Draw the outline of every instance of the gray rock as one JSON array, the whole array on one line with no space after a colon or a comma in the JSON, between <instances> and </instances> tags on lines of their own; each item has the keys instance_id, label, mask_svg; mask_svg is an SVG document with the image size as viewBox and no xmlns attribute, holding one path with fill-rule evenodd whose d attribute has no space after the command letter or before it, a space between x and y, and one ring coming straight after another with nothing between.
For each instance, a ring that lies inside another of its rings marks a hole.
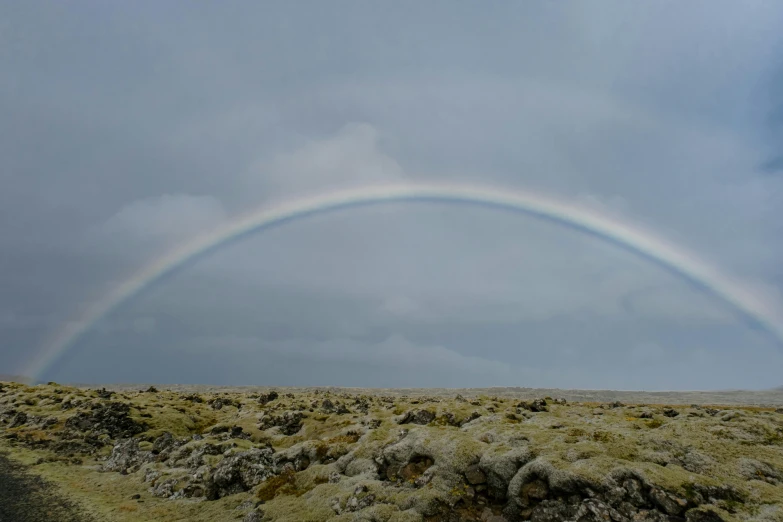
<instances>
[{"instance_id":1,"label":"gray rock","mask_svg":"<svg viewBox=\"0 0 783 522\"><path fill-rule=\"evenodd\" d=\"M166 432L154 440L152 451L154 454L158 454L170 449L175 445L176 441L172 434L168 432Z\"/></svg>"},{"instance_id":2,"label":"gray rock","mask_svg":"<svg viewBox=\"0 0 783 522\"><path fill-rule=\"evenodd\" d=\"M559 499L557 500L545 500L533 508L529 518L533 522L561 522L574 519L577 511L577 507Z\"/></svg>"},{"instance_id":3,"label":"gray rock","mask_svg":"<svg viewBox=\"0 0 783 522\"><path fill-rule=\"evenodd\" d=\"M524 447L519 447L503 453L492 453L488 452L481 456L479 467L486 475L488 491L491 496L498 499L505 499L510 482L520 468L532 460L533 456L529 449Z\"/></svg>"},{"instance_id":4,"label":"gray rock","mask_svg":"<svg viewBox=\"0 0 783 522\"><path fill-rule=\"evenodd\" d=\"M273 450L269 448L253 449L224 458L212 471L206 485L206 495L209 500L215 500L231 494L247 491L274 475Z\"/></svg>"},{"instance_id":5,"label":"gray rock","mask_svg":"<svg viewBox=\"0 0 783 522\"><path fill-rule=\"evenodd\" d=\"M58 419L56 417L52 416L43 419L40 424L41 429L45 429L50 428L58 423Z\"/></svg>"},{"instance_id":6,"label":"gray rock","mask_svg":"<svg viewBox=\"0 0 783 522\"><path fill-rule=\"evenodd\" d=\"M112 449L110 457L101 467L101 471L108 471L119 472L124 474L137 471L142 465L152 460L152 453L148 451L141 451L139 448L139 441L136 439L126 439L117 443Z\"/></svg>"},{"instance_id":7,"label":"gray rock","mask_svg":"<svg viewBox=\"0 0 783 522\"><path fill-rule=\"evenodd\" d=\"M474 485L483 484L487 482L487 478L484 472L480 468L477 464L468 467L465 473L466 480L469 484Z\"/></svg>"},{"instance_id":8,"label":"gray rock","mask_svg":"<svg viewBox=\"0 0 783 522\"><path fill-rule=\"evenodd\" d=\"M783 483L783 473L767 463L748 458L743 458L738 461L739 471L743 477L749 480L761 480L773 485L777 485Z\"/></svg>"},{"instance_id":9,"label":"gray rock","mask_svg":"<svg viewBox=\"0 0 783 522\"><path fill-rule=\"evenodd\" d=\"M688 471L696 473L704 474L710 471L716 465L716 461L711 457L696 450L688 449L684 454L677 459L681 466Z\"/></svg>"},{"instance_id":10,"label":"gray rock","mask_svg":"<svg viewBox=\"0 0 783 522\"><path fill-rule=\"evenodd\" d=\"M657 488L652 488L649 494L654 503L664 510L668 515L677 516L681 514L684 511L688 504L687 500L681 498Z\"/></svg>"},{"instance_id":11,"label":"gray rock","mask_svg":"<svg viewBox=\"0 0 783 522\"><path fill-rule=\"evenodd\" d=\"M89 431L95 434L105 434L112 438L130 438L146 430L147 426L143 423L134 421L130 416L130 407L127 403L115 402L109 402L94 405L90 412L79 412L65 421L65 427L71 429L79 431Z\"/></svg>"},{"instance_id":12,"label":"gray rock","mask_svg":"<svg viewBox=\"0 0 783 522\"><path fill-rule=\"evenodd\" d=\"M632 505L639 507L645 506L647 502L643 484L638 478L626 478L622 483L622 488L626 491L626 495Z\"/></svg>"},{"instance_id":13,"label":"gray rock","mask_svg":"<svg viewBox=\"0 0 783 522\"><path fill-rule=\"evenodd\" d=\"M163 475L160 471L150 468L145 471L143 482L150 482L154 485L155 481Z\"/></svg>"},{"instance_id":14,"label":"gray rock","mask_svg":"<svg viewBox=\"0 0 783 522\"><path fill-rule=\"evenodd\" d=\"M174 489L178 482L177 478L170 478L155 484L156 485L150 489L150 493L154 496L162 498L170 498L175 494Z\"/></svg>"},{"instance_id":15,"label":"gray rock","mask_svg":"<svg viewBox=\"0 0 783 522\"><path fill-rule=\"evenodd\" d=\"M585 499L578 508L576 514L576 518L581 521L593 520L598 521L622 521L625 517L619 512L600 500L599 499Z\"/></svg>"},{"instance_id":16,"label":"gray rock","mask_svg":"<svg viewBox=\"0 0 783 522\"><path fill-rule=\"evenodd\" d=\"M421 425L427 425L435 419L435 413L428 410L420 409L418 410L411 410L405 413L402 418L398 420L398 424L406 424L411 423Z\"/></svg>"},{"instance_id":17,"label":"gray rock","mask_svg":"<svg viewBox=\"0 0 783 522\"><path fill-rule=\"evenodd\" d=\"M251 511L243 518L243 522L261 522L264 516L264 512L258 508Z\"/></svg>"},{"instance_id":18,"label":"gray rock","mask_svg":"<svg viewBox=\"0 0 783 522\"><path fill-rule=\"evenodd\" d=\"M516 407L527 410L533 412L544 412L548 411L547 404L546 400L542 398L536 398L529 402L523 401L518 403Z\"/></svg>"},{"instance_id":19,"label":"gray rock","mask_svg":"<svg viewBox=\"0 0 783 522\"><path fill-rule=\"evenodd\" d=\"M273 415L266 415L260 419L259 429L264 430L274 427L279 427L282 434L290 436L298 433L303 424L304 414L300 412L290 411L285 411L281 416Z\"/></svg>"}]
</instances>

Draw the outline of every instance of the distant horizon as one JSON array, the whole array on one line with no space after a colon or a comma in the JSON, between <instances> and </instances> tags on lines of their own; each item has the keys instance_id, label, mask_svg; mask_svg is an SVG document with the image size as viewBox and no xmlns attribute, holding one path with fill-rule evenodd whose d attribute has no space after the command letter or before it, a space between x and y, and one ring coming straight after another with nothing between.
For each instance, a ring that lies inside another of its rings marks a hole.
<instances>
[{"instance_id":1,"label":"distant horizon","mask_svg":"<svg viewBox=\"0 0 783 522\"><path fill-rule=\"evenodd\" d=\"M663 389L659 390L647 389L583 388L568 388L541 386L537 387L523 386L481 386L467 387L409 386L391 387L387 386L371 387L364 386L318 385L253 384L220 384L205 382L93 382L41 381L33 382L33 379L24 376L0 374L0 382L14 382L33 386L55 382L59 385L75 387L89 387L112 386L124 387L137 386L203 386L225 388L270 388L372 390L491 390L495 389L518 390L558 390L566 392L634 392L655 394L660 393L676 393L765 392L783 392L783 385L770 388L750 389L737 388L713 389Z\"/></svg>"}]
</instances>

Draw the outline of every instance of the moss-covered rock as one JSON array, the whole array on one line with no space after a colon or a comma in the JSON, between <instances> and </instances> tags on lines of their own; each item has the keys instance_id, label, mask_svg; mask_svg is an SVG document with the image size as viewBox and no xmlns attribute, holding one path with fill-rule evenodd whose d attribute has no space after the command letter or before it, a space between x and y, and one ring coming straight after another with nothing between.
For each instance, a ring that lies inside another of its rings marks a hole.
<instances>
[{"instance_id":1,"label":"moss-covered rock","mask_svg":"<svg viewBox=\"0 0 783 522\"><path fill-rule=\"evenodd\" d=\"M39 469L67 483L72 475L91 485L73 485L73 492L107 510L106 520L181 520L180 511L197 502L203 503L183 518L198 521L248 518L265 521L444 520L605 520L663 520L665 516L694 521L783 520L783 417L772 408L669 405L615 400L588 402L536 398L532 390L516 398L493 393L455 396L424 394L379 394L342 390L242 391L197 389L148 391L113 389L92 390L56 385L27 386L3 383L0 390L0 442L12 455L27 458Z\"/></svg>"}]
</instances>

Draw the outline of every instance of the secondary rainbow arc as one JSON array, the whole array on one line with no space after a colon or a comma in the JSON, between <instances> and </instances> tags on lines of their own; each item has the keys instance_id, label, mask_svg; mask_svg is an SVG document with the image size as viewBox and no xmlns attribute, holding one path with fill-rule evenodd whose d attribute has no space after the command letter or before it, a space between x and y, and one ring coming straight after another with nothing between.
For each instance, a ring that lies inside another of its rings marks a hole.
<instances>
[{"instance_id":1,"label":"secondary rainbow arc","mask_svg":"<svg viewBox=\"0 0 783 522\"><path fill-rule=\"evenodd\" d=\"M728 276L680 246L675 245L628 221L580 205L576 202L528 191L515 191L472 185L406 183L350 189L304 198L251 212L179 246L147 265L108 294L88 307L81 316L69 322L46 343L28 365L26 374L38 380L58 362L63 355L99 321L120 305L184 266L230 243L262 230L296 220L345 209L401 202L436 202L487 207L525 214L571 228L608 242L647 259L725 302L740 315L769 333L779 346L783 346L783 320L777 307L736 280Z\"/></svg>"}]
</instances>

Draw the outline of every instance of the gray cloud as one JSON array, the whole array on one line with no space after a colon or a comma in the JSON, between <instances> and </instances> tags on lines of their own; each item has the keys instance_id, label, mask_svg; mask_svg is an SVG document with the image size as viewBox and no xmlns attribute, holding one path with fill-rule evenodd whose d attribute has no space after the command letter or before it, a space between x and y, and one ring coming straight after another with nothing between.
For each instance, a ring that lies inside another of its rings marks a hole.
<instances>
[{"instance_id":1,"label":"gray cloud","mask_svg":"<svg viewBox=\"0 0 783 522\"><path fill-rule=\"evenodd\" d=\"M783 178L773 175L780 148L781 5L760 2L749 8L724 1L672 6L618 3L599 7L561 4L456 5L443 2L378 7L350 1L325 4L203 6L197 11L178 3L74 6L21 3L0 6L0 331L0 373L14 373L68 321L79 320L80 311L165 251L242 213L288 199L350 186L425 180L472 182L565 196L645 225L748 282L755 291L781 302ZM647 263L592 239L533 220L477 209L401 204L325 216L277 228L215 253L116 311L84 338L50 377L88 381L170 381L425 385L521 384L673 388L778 386L780 355L765 337L742 323L723 306ZM383 369L401 360L392 375Z\"/></svg>"}]
</instances>

